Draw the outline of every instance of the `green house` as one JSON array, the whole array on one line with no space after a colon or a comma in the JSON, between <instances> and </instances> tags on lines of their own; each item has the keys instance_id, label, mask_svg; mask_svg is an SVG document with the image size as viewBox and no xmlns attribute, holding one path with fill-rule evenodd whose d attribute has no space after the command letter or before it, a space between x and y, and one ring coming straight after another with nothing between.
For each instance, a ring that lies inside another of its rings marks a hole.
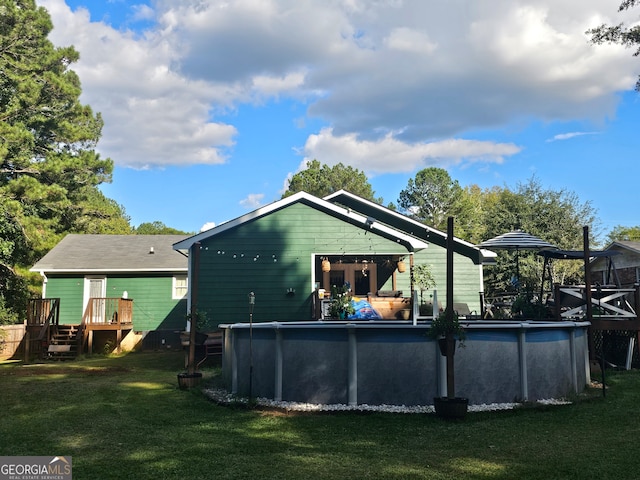
<instances>
[{"instance_id":1,"label":"green house","mask_svg":"<svg viewBox=\"0 0 640 480\"><path fill-rule=\"evenodd\" d=\"M173 248L189 256L189 310L193 307L213 325L250 321L249 314L254 322L273 321L299 321L324 318L326 311L322 306L333 285L340 286L348 282L355 297L365 299L385 318L398 319L399 310L413 310L415 286L412 282L411 267L423 263L430 265L437 284L438 305L444 307L446 262L445 234L381 206L346 192L341 191L324 199L301 192L176 243ZM454 258L455 271L454 302L467 305L470 311L480 312L480 293L482 289L482 264L491 259L489 252L485 252L464 241L456 240ZM255 306L249 305L251 292L255 299Z\"/></svg>"},{"instance_id":2,"label":"green house","mask_svg":"<svg viewBox=\"0 0 640 480\"><path fill-rule=\"evenodd\" d=\"M58 320L60 325L78 325L84 322L88 323L98 330L108 330L121 310L125 299L132 307L127 314L128 324L125 334L133 338L127 339L133 346L138 344L145 338L150 347L179 345L179 331L184 330L186 311L188 259L172 248L173 244L184 239L184 235L89 235L69 234L30 269L41 274L43 280L42 299L59 299L59 311Z\"/></svg>"}]
</instances>

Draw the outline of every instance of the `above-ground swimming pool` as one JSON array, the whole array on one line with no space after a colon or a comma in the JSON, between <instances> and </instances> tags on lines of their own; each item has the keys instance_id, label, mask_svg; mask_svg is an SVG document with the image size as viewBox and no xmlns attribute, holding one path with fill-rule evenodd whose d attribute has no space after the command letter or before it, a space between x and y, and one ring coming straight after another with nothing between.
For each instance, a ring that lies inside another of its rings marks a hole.
<instances>
[{"instance_id":1,"label":"above-ground swimming pool","mask_svg":"<svg viewBox=\"0 0 640 480\"><path fill-rule=\"evenodd\" d=\"M367 321L360 322L338 321L239 323L219 326L224 330L223 375L229 392L242 396L264 397L272 400L320 404L377 405L432 405L434 397L446 396L446 375L445 358L440 353L437 342L427 336L430 323ZM465 346L455 351L455 378L456 396L468 398L470 405L532 401L567 397L581 392L590 381L587 339L588 322L564 322L460 321L466 328Z\"/></svg>"}]
</instances>

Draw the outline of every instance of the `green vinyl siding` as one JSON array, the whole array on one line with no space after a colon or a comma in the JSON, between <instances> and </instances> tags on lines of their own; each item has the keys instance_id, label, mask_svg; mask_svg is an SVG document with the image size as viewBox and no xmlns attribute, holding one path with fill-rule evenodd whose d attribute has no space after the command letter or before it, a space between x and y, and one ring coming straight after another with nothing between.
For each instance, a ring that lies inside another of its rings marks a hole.
<instances>
[{"instance_id":1,"label":"green vinyl siding","mask_svg":"<svg viewBox=\"0 0 640 480\"><path fill-rule=\"evenodd\" d=\"M64 276L60 277L54 276L49 276L47 281L46 294L46 298L60 298L60 316L59 320L61 324L80 324L83 313L83 302L84 276Z\"/></svg>"},{"instance_id":2,"label":"green vinyl siding","mask_svg":"<svg viewBox=\"0 0 640 480\"><path fill-rule=\"evenodd\" d=\"M165 275L149 275L142 277L111 276L107 277L107 296L116 298L121 296L125 290L129 298L133 300L133 316L134 330L138 331L159 330L184 330L186 320L186 300L178 300L172 299L173 276L169 276Z\"/></svg>"},{"instance_id":3,"label":"green vinyl siding","mask_svg":"<svg viewBox=\"0 0 640 480\"><path fill-rule=\"evenodd\" d=\"M178 300L172 298L173 275L167 274L145 274L145 276L129 276L125 275L113 276L106 275L106 296L110 298L120 298L126 290L129 299L133 299L133 326L135 331L162 330L181 330L185 328L186 308L186 299ZM84 276L58 276L50 274L48 278L46 293L47 298L60 298L60 324L80 324L83 314L83 308ZM92 274L92 277L100 276Z\"/></svg>"},{"instance_id":4,"label":"green vinyl siding","mask_svg":"<svg viewBox=\"0 0 640 480\"><path fill-rule=\"evenodd\" d=\"M377 254L407 254L406 248L391 239L380 236L372 230L367 230L300 203L296 203L234 229L221 233L203 241L200 252L199 286L196 301L198 310L205 313L216 324L249 321L248 293L253 291L257 297L253 313L253 321L282 321L307 320L311 318L311 300L314 283L312 259L314 255L360 254L373 256ZM287 296L287 289L295 289L295 294Z\"/></svg>"},{"instance_id":5,"label":"green vinyl siding","mask_svg":"<svg viewBox=\"0 0 640 480\"><path fill-rule=\"evenodd\" d=\"M472 311L480 312L480 266L476 264L468 257L454 252L454 303L466 303ZM414 265L426 264L430 266L436 283L435 289L437 290L438 302L444 309L446 305L446 249L431 243L428 248L414 254ZM405 273L397 273L397 288L403 291L404 296L408 296L411 289L409 267ZM424 300L429 302L434 288L424 292ZM391 289L391 281L389 280L383 289ZM420 293L416 285L416 290Z\"/></svg>"},{"instance_id":6,"label":"green vinyl siding","mask_svg":"<svg viewBox=\"0 0 640 480\"><path fill-rule=\"evenodd\" d=\"M479 262L478 252L467 245L456 243L453 257L454 269L453 273L454 279L454 286L453 299L454 303L466 303L471 311L480 314L481 310L480 300L482 267ZM428 238L430 249L416 253L415 264L425 263L432 266L438 294L438 303L444 308L446 304L446 239L432 234ZM432 292L425 292L427 301Z\"/></svg>"}]
</instances>

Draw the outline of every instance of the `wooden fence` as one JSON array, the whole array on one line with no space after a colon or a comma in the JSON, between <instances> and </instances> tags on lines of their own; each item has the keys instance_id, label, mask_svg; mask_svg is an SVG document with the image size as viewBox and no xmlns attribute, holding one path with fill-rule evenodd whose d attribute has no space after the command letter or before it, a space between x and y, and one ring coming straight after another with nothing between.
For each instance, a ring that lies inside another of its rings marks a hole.
<instances>
[{"instance_id":1,"label":"wooden fence","mask_svg":"<svg viewBox=\"0 0 640 480\"><path fill-rule=\"evenodd\" d=\"M26 328L24 324L18 324L16 325L12 325L0 326L0 359L7 360L5 359L16 358L23 354L23 345L22 345L25 334Z\"/></svg>"}]
</instances>

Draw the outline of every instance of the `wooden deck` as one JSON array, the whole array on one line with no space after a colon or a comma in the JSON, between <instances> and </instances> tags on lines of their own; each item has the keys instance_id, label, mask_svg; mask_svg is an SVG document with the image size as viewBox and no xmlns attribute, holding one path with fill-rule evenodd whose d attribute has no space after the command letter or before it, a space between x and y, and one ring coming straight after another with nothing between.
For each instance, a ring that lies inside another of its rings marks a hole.
<instances>
[{"instance_id":1,"label":"wooden deck","mask_svg":"<svg viewBox=\"0 0 640 480\"><path fill-rule=\"evenodd\" d=\"M99 331L115 331L116 351L120 352L123 334L133 329L133 299L109 298L104 298L91 298L79 323L60 325L60 298L54 298L43 299L37 298L29 300L27 315L27 327L25 337L25 358L28 359L35 355L45 358L72 358L85 352L93 353L94 332Z\"/></svg>"},{"instance_id":2,"label":"wooden deck","mask_svg":"<svg viewBox=\"0 0 640 480\"><path fill-rule=\"evenodd\" d=\"M87 353L92 354L93 350L94 333L97 331L116 331L116 350L120 354L123 332L127 332L133 329L133 300L121 298L91 298L89 301L81 322L79 335L81 336L80 350L81 354L86 346Z\"/></svg>"}]
</instances>

